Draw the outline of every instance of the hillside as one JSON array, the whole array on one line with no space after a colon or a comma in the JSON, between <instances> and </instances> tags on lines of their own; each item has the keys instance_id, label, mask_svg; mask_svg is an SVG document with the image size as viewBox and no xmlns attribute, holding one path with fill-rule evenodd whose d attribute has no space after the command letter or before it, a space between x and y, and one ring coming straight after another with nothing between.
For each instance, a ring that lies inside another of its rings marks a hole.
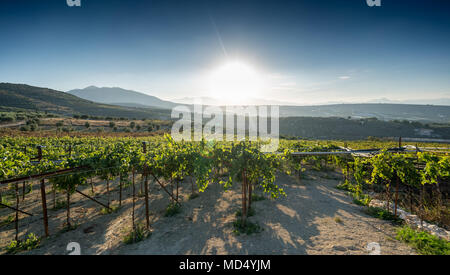
<instances>
[{"instance_id":1,"label":"hillside","mask_svg":"<svg viewBox=\"0 0 450 275\"><path fill-rule=\"evenodd\" d=\"M368 118L375 117L380 120L405 120L425 122L431 122L448 123L450 120L450 106L428 105L396 104L389 104L372 103L368 104L340 104L330 105L308 106L280 106L280 117L301 117L305 116L312 117L341 117L345 118L349 117L356 118Z\"/></svg>"},{"instance_id":2,"label":"hillside","mask_svg":"<svg viewBox=\"0 0 450 275\"><path fill-rule=\"evenodd\" d=\"M280 134L286 136L291 136L305 138L330 139L348 139L352 140L359 139L364 139L368 137L400 137L427 138L450 139L450 124L425 124L417 122L399 121L384 121L373 118L371 119L349 119L334 117L323 118L319 117L289 117L285 118L280 118Z\"/></svg>"},{"instance_id":3,"label":"hillside","mask_svg":"<svg viewBox=\"0 0 450 275\"><path fill-rule=\"evenodd\" d=\"M119 105L129 107L129 106L146 107L153 107L164 108L168 109L173 107L177 105L177 104L167 101L162 100L154 96L152 96L142 93L130 90L128 90L116 87L113 88L103 87L90 86L83 89L77 89L68 91L67 93L71 94L84 99L100 103L109 104Z\"/></svg>"},{"instance_id":4,"label":"hillside","mask_svg":"<svg viewBox=\"0 0 450 275\"><path fill-rule=\"evenodd\" d=\"M165 119L169 118L170 114L168 110L158 109L122 107L97 103L83 99L67 93L50 89L37 87L21 84L0 83L0 106L42 111L65 115L82 114L90 115L94 116L136 118L142 118Z\"/></svg>"}]
</instances>

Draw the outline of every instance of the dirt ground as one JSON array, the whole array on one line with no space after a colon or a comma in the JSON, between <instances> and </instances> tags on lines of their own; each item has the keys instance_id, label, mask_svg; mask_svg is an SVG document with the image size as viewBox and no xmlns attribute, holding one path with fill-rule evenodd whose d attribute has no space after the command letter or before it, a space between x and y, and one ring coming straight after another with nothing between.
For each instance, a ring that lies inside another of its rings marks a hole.
<instances>
[{"instance_id":1,"label":"dirt ground","mask_svg":"<svg viewBox=\"0 0 450 275\"><path fill-rule=\"evenodd\" d=\"M379 242L382 254L415 254L414 250L403 243L395 240L395 228L391 223L370 217L362 211L363 207L353 204L352 199L343 192L335 188L342 176L337 173L308 171L305 179L299 180L285 175L279 175L276 182L285 190L287 197L282 197L275 200L267 199L253 203L256 214L248 219L262 226L263 232L250 235L233 233L233 223L236 219L235 213L240 207L241 200L239 183L226 193L219 184L211 184L207 190L195 199L187 200L190 193L190 182L182 183L180 190L182 201L181 213L171 217L164 217L165 208L169 202L169 198L155 182L150 185L150 203L152 236L136 244L127 245L123 243L124 230L131 227L131 187L124 188L124 194L127 198L120 209L115 213L105 215L100 213L100 206L84 198L77 194L73 196L72 214L74 219L79 225L75 230L63 233L61 231L65 218L65 208L50 212L50 237L44 240L40 247L22 254L67 254L66 247L69 242L78 242L81 247L81 254L370 254L366 247L371 242ZM28 218L21 214L21 236L28 232L33 232L43 236L42 216ZM0 227L0 247L4 247L14 236L14 223ZM144 199L139 198L137 204L137 218L144 223ZM96 183L96 193L103 193L96 198L105 202L104 184ZM117 181L111 185L115 188L113 205L118 203ZM12 214L12 210L0 209L0 218ZM33 213L39 213L40 204L34 203L34 208ZM30 195L39 198L37 190ZM140 190L140 178L135 189ZM86 194L90 188L86 186ZM256 193L262 194L259 189Z\"/></svg>"}]
</instances>

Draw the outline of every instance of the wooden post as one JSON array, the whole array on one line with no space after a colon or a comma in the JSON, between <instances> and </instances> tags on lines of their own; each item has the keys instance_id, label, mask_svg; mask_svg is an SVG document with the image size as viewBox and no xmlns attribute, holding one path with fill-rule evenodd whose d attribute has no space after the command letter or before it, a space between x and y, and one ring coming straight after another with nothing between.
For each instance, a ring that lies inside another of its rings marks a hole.
<instances>
[{"instance_id":1,"label":"wooden post","mask_svg":"<svg viewBox=\"0 0 450 275\"><path fill-rule=\"evenodd\" d=\"M424 203L424 190L425 186L423 183L422 186L420 194L420 212L421 212L419 216L420 217L421 229L423 229L423 219Z\"/></svg>"},{"instance_id":2,"label":"wooden post","mask_svg":"<svg viewBox=\"0 0 450 275\"><path fill-rule=\"evenodd\" d=\"M389 213L390 209L389 207L390 205L390 186L391 182L390 181L388 185L386 185L387 199L387 210Z\"/></svg>"},{"instance_id":3,"label":"wooden post","mask_svg":"<svg viewBox=\"0 0 450 275\"><path fill-rule=\"evenodd\" d=\"M110 206L110 200L109 185L109 175L108 173L106 182L107 186L107 205L109 209Z\"/></svg>"},{"instance_id":4,"label":"wooden post","mask_svg":"<svg viewBox=\"0 0 450 275\"><path fill-rule=\"evenodd\" d=\"M122 199L122 175L120 175L119 178L119 207L121 207Z\"/></svg>"},{"instance_id":5,"label":"wooden post","mask_svg":"<svg viewBox=\"0 0 450 275\"><path fill-rule=\"evenodd\" d=\"M67 195L66 193L67 199L67 228L69 229L71 228L70 219L70 186L68 186L66 191Z\"/></svg>"},{"instance_id":6,"label":"wooden post","mask_svg":"<svg viewBox=\"0 0 450 275\"><path fill-rule=\"evenodd\" d=\"M55 186L52 186L53 202L53 208L55 211L56 207L56 190Z\"/></svg>"},{"instance_id":7,"label":"wooden post","mask_svg":"<svg viewBox=\"0 0 450 275\"><path fill-rule=\"evenodd\" d=\"M402 146L402 137L399 137L399 150L401 150Z\"/></svg>"},{"instance_id":8,"label":"wooden post","mask_svg":"<svg viewBox=\"0 0 450 275\"><path fill-rule=\"evenodd\" d=\"M246 190L247 188L246 183L245 168L242 172L242 220L244 224L246 221L247 213L247 209Z\"/></svg>"},{"instance_id":9,"label":"wooden post","mask_svg":"<svg viewBox=\"0 0 450 275\"><path fill-rule=\"evenodd\" d=\"M15 217L15 240L18 241L19 228L18 224L19 220L19 212L20 211L16 210ZM18 183L16 183L15 186L16 205L16 209L20 208L19 207L19 190Z\"/></svg>"},{"instance_id":10,"label":"wooden post","mask_svg":"<svg viewBox=\"0 0 450 275\"><path fill-rule=\"evenodd\" d=\"M91 176L90 181L90 183L92 195L96 194L95 193L94 187L93 184L93 179Z\"/></svg>"},{"instance_id":11,"label":"wooden post","mask_svg":"<svg viewBox=\"0 0 450 275\"><path fill-rule=\"evenodd\" d=\"M133 167L132 176L132 187L133 193L132 210L132 222L133 234L134 242L135 240L136 235L135 232L135 198L135 172Z\"/></svg>"},{"instance_id":12,"label":"wooden post","mask_svg":"<svg viewBox=\"0 0 450 275\"><path fill-rule=\"evenodd\" d=\"M24 181L22 185L22 201L26 200L25 199L26 187L26 182Z\"/></svg>"},{"instance_id":13,"label":"wooden post","mask_svg":"<svg viewBox=\"0 0 450 275\"><path fill-rule=\"evenodd\" d=\"M47 205L46 201L45 184L45 179L42 179L40 183L41 196L43 213L43 220L44 224L45 236L47 237L49 236L48 225Z\"/></svg>"},{"instance_id":14,"label":"wooden post","mask_svg":"<svg viewBox=\"0 0 450 275\"><path fill-rule=\"evenodd\" d=\"M250 212L252 201L252 183L250 183L252 182L248 183L248 209Z\"/></svg>"},{"instance_id":15,"label":"wooden post","mask_svg":"<svg viewBox=\"0 0 450 275\"><path fill-rule=\"evenodd\" d=\"M40 186L41 193L41 197L43 213L43 219L45 235L47 238L49 235L48 222L47 205L46 198L45 183L45 179L41 179ZM42 157L42 147L40 146L37 147L38 151L38 158L39 162L41 161Z\"/></svg>"},{"instance_id":16,"label":"wooden post","mask_svg":"<svg viewBox=\"0 0 450 275\"><path fill-rule=\"evenodd\" d=\"M399 189L399 178L400 177L396 176L396 189L395 200L394 215L397 216L398 199Z\"/></svg>"},{"instance_id":17,"label":"wooden post","mask_svg":"<svg viewBox=\"0 0 450 275\"><path fill-rule=\"evenodd\" d=\"M143 173L144 179L144 186L145 204L145 208L146 222L146 226L148 230L150 226L149 215L149 201L148 186L148 182L147 165L145 165L144 168L144 175ZM146 142L143 142L143 150L144 156L147 152L146 145Z\"/></svg>"}]
</instances>

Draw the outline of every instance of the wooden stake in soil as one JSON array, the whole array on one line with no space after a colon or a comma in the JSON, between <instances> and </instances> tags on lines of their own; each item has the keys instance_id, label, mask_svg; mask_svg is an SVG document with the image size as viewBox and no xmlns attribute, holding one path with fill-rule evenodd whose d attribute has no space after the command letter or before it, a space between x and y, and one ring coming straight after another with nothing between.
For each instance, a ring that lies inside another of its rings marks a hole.
<instances>
[{"instance_id":1,"label":"wooden stake in soil","mask_svg":"<svg viewBox=\"0 0 450 275\"><path fill-rule=\"evenodd\" d=\"M71 228L70 217L70 188L69 184L66 191L67 201L67 228L69 229Z\"/></svg>"},{"instance_id":2,"label":"wooden stake in soil","mask_svg":"<svg viewBox=\"0 0 450 275\"><path fill-rule=\"evenodd\" d=\"M46 199L45 184L45 179L41 179L40 187L41 193L41 197L43 213L43 219L45 235L47 238L49 235L48 224L47 205ZM38 151L38 158L39 162L41 161L42 157L42 147L40 146L37 147Z\"/></svg>"},{"instance_id":3,"label":"wooden stake in soil","mask_svg":"<svg viewBox=\"0 0 450 275\"><path fill-rule=\"evenodd\" d=\"M53 208L55 211L56 207L56 190L55 186L52 186L53 203Z\"/></svg>"},{"instance_id":4,"label":"wooden stake in soil","mask_svg":"<svg viewBox=\"0 0 450 275\"><path fill-rule=\"evenodd\" d=\"M19 212L20 211L16 210L15 215L15 240L18 241L19 228L18 224L19 220ZM18 183L16 183L15 188L16 205L16 209L20 208L19 207L19 190Z\"/></svg>"},{"instance_id":5,"label":"wooden stake in soil","mask_svg":"<svg viewBox=\"0 0 450 275\"><path fill-rule=\"evenodd\" d=\"M248 211L250 211L252 202L252 186L251 182L249 183L248 184Z\"/></svg>"},{"instance_id":6,"label":"wooden stake in soil","mask_svg":"<svg viewBox=\"0 0 450 275\"><path fill-rule=\"evenodd\" d=\"M122 181L122 176L120 176L119 179L119 207L121 207L122 201L122 187L123 189L122 184L123 186Z\"/></svg>"},{"instance_id":7,"label":"wooden stake in soil","mask_svg":"<svg viewBox=\"0 0 450 275\"><path fill-rule=\"evenodd\" d=\"M26 200L25 199L26 187L26 182L24 181L22 185L22 201Z\"/></svg>"},{"instance_id":8,"label":"wooden stake in soil","mask_svg":"<svg viewBox=\"0 0 450 275\"><path fill-rule=\"evenodd\" d=\"M132 211L132 220L133 236L135 242L136 233L135 235L136 230L135 225L135 172L133 167L132 176L132 186L133 194Z\"/></svg>"},{"instance_id":9,"label":"wooden stake in soil","mask_svg":"<svg viewBox=\"0 0 450 275\"><path fill-rule=\"evenodd\" d=\"M424 204L424 189L425 187L423 183L422 186L420 194L420 212L421 212L419 216L420 217L421 229L423 229L423 220Z\"/></svg>"},{"instance_id":10,"label":"wooden stake in soil","mask_svg":"<svg viewBox=\"0 0 450 275\"><path fill-rule=\"evenodd\" d=\"M49 235L48 224L47 205L46 200L45 185L45 181L46 180L42 179L40 185L41 195L43 214L43 221L44 225L45 235L47 238Z\"/></svg>"},{"instance_id":11,"label":"wooden stake in soil","mask_svg":"<svg viewBox=\"0 0 450 275\"><path fill-rule=\"evenodd\" d=\"M94 196L95 192L93 184L93 178L90 178L90 181L91 191Z\"/></svg>"},{"instance_id":12,"label":"wooden stake in soil","mask_svg":"<svg viewBox=\"0 0 450 275\"><path fill-rule=\"evenodd\" d=\"M148 177L146 173L145 178L144 184L145 192L145 204L146 222L146 226L148 230L150 226L149 215L149 205L148 182Z\"/></svg>"},{"instance_id":13,"label":"wooden stake in soil","mask_svg":"<svg viewBox=\"0 0 450 275\"><path fill-rule=\"evenodd\" d=\"M107 205L109 209L110 206L110 199L109 184L109 176L108 174L106 182L107 188Z\"/></svg>"},{"instance_id":14,"label":"wooden stake in soil","mask_svg":"<svg viewBox=\"0 0 450 275\"><path fill-rule=\"evenodd\" d=\"M149 210L148 183L148 174L147 165L144 166L144 171L143 175L144 179L144 187L145 205L146 224L146 228L149 229L150 225L149 216ZM147 153L146 142L143 142L143 151L144 155Z\"/></svg>"},{"instance_id":15,"label":"wooden stake in soil","mask_svg":"<svg viewBox=\"0 0 450 275\"><path fill-rule=\"evenodd\" d=\"M245 224L247 216L247 210L246 193L247 193L246 190L247 188L246 181L245 168L242 172L242 222Z\"/></svg>"},{"instance_id":16,"label":"wooden stake in soil","mask_svg":"<svg viewBox=\"0 0 450 275\"><path fill-rule=\"evenodd\" d=\"M399 191L399 178L397 175L396 180L396 187L395 200L394 215L397 216L398 199Z\"/></svg>"}]
</instances>

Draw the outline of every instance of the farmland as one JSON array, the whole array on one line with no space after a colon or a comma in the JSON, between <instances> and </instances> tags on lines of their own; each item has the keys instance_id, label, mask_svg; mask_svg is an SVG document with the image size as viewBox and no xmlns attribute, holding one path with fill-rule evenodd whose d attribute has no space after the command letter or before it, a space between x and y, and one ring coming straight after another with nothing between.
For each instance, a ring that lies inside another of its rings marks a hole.
<instances>
[{"instance_id":1,"label":"farmland","mask_svg":"<svg viewBox=\"0 0 450 275\"><path fill-rule=\"evenodd\" d=\"M0 176L2 200L1 217L1 244L4 253L66 254L65 247L69 240L80 240L87 254L256 254L368 254L365 245L371 240L383 244L385 254L414 254L418 252L396 239L396 228L391 222L373 218L364 210L373 198L389 201L395 210L400 207L418 215L422 219L449 230L448 193L449 167L448 144L401 144L391 141L315 141L281 140L280 147L276 153L262 153L257 142L175 142L168 136L123 138L15 137L3 136L1 140L0 155L4 161L0 165ZM448 253L445 246L436 253ZM368 148L372 151L347 151Z\"/></svg>"}]
</instances>

